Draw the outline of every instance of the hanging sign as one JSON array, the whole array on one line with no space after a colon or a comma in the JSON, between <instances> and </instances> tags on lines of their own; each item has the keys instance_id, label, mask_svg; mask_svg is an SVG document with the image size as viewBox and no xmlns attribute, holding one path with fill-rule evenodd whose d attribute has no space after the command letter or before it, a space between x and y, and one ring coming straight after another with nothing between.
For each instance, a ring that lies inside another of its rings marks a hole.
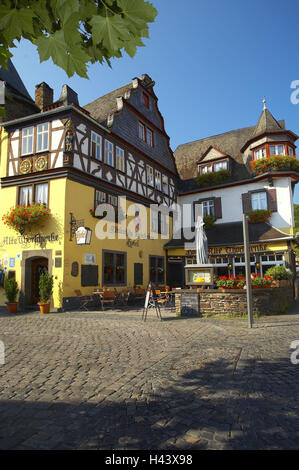
<instances>
[{"instance_id":1,"label":"hanging sign","mask_svg":"<svg viewBox=\"0 0 299 470\"><path fill-rule=\"evenodd\" d=\"M78 245L90 244L92 231L89 228L85 227L80 227L76 230L75 234L77 246Z\"/></svg>"}]
</instances>

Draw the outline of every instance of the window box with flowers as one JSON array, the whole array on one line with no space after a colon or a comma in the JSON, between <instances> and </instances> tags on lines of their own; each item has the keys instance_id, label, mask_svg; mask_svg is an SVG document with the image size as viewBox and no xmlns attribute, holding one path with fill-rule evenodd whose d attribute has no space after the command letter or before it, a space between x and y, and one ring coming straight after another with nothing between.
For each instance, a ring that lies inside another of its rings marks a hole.
<instances>
[{"instance_id":1,"label":"window box with flowers","mask_svg":"<svg viewBox=\"0 0 299 470\"><path fill-rule=\"evenodd\" d=\"M3 215L2 219L4 224L22 234L24 233L25 229L31 230L32 226L35 227L39 227L43 228L45 226L43 224L48 220L51 215L50 209L43 204L35 203L26 206L24 205L17 205L11 208L7 213Z\"/></svg>"},{"instance_id":2,"label":"window box with flowers","mask_svg":"<svg viewBox=\"0 0 299 470\"><path fill-rule=\"evenodd\" d=\"M252 274L251 275L251 283L253 288L267 288L272 287L273 283L273 278L270 276L268 276L262 277L260 273L256 274L258 275Z\"/></svg>"},{"instance_id":3,"label":"window box with flowers","mask_svg":"<svg viewBox=\"0 0 299 470\"><path fill-rule=\"evenodd\" d=\"M228 276L221 276L216 280L216 284L218 288L225 289L233 289L237 287L237 282L238 278L232 275Z\"/></svg>"},{"instance_id":4,"label":"window box with flowers","mask_svg":"<svg viewBox=\"0 0 299 470\"><path fill-rule=\"evenodd\" d=\"M268 157L267 157L256 160L250 161L250 168L253 173L257 175L272 171L293 170L299 173L299 162L295 156L279 155L273 155Z\"/></svg>"},{"instance_id":5,"label":"window box with flowers","mask_svg":"<svg viewBox=\"0 0 299 470\"><path fill-rule=\"evenodd\" d=\"M210 186L217 185L222 183L228 178L229 174L229 170L218 170L220 171L211 172L200 174L197 178L197 182L199 186Z\"/></svg>"},{"instance_id":6,"label":"window box with flowers","mask_svg":"<svg viewBox=\"0 0 299 470\"><path fill-rule=\"evenodd\" d=\"M271 210L261 209L256 209L248 212L248 222L251 223L259 223L268 222L271 216Z\"/></svg>"}]
</instances>

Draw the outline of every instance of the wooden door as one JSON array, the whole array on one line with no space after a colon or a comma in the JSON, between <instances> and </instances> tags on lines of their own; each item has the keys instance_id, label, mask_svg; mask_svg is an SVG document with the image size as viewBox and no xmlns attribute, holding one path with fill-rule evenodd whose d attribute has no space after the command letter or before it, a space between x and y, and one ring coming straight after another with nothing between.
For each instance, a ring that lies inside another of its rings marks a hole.
<instances>
[{"instance_id":1,"label":"wooden door","mask_svg":"<svg viewBox=\"0 0 299 470\"><path fill-rule=\"evenodd\" d=\"M39 281L41 274L48 270L48 259L44 258L39 258L32 260L32 271L31 292L31 300L32 304L36 304L40 299L39 296Z\"/></svg>"}]
</instances>

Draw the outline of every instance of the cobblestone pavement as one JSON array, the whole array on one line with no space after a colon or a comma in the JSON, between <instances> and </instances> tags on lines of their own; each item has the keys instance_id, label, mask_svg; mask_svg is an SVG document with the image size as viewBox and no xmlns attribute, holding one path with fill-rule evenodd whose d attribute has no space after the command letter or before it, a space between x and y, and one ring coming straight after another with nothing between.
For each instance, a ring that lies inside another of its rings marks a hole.
<instances>
[{"instance_id":1,"label":"cobblestone pavement","mask_svg":"<svg viewBox=\"0 0 299 470\"><path fill-rule=\"evenodd\" d=\"M72 312L44 315L37 312L16 315L0 314L0 339L5 343L5 364L0 366L0 449L173 449L299 449L298 393L299 387L299 366L291 363L291 342L299 339L299 307L297 313L255 320L254 329L248 330L246 319L177 319L172 312L165 314L162 323L150 312L145 323L141 321L141 312Z\"/></svg>"}]
</instances>

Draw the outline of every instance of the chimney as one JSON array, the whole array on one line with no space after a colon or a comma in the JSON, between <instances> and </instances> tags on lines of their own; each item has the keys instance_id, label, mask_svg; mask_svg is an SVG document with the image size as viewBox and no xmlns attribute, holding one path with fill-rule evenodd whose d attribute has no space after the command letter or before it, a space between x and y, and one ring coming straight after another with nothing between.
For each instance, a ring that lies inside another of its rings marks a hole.
<instances>
[{"instance_id":1,"label":"chimney","mask_svg":"<svg viewBox=\"0 0 299 470\"><path fill-rule=\"evenodd\" d=\"M63 85L61 95L58 101L63 103L65 106L74 104L78 106L79 106L78 95L74 90L67 85Z\"/></svg>"},{"instance_id":2,"label":"chimney","mask_svg":"<svg viewBox=\"0 0 299 470\"><path fill-rule=\"evenodd\" d=\"M35 90L35 102L37 106L41 109L41 111L46 107L52 104L53 104L53 90L47 83L43 82L38 85L36 85Z\"/></svg>"}]
</instances>

